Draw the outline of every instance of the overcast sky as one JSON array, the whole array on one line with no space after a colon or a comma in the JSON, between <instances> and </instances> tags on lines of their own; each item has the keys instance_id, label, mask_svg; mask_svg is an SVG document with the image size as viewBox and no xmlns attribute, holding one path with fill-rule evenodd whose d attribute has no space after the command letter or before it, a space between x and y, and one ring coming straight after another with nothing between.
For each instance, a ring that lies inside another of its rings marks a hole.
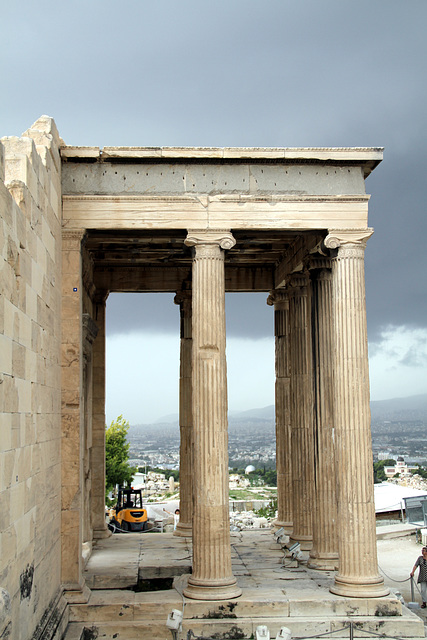
<instances>
[{"instance_id":1,"label":"overcast sky","mask_svg":"<svg viewBox=\"0 0 427 640\"><path fill-rule=\"evenodd\" d=\"M367 192L371 194L369 223L375 230L366 250L366 281L372 400L427 392L426 190L427 94L427 0L281 0L149 1L75 0L71 2L0 0L2 35L0 41L0 135L20 135L43 113L54 117L63 140L70 145L201 146L384 146L384 160L366 182ZM108 304L108 366L107 421L121 413L133 423L146 422L177 410L179 334L178 310L171 295L111 295ZM230 409L247 409L274 403L274 356L272 311L265 303L266 295L227 295L229 394Z\"/></svg>"}]
</instances>

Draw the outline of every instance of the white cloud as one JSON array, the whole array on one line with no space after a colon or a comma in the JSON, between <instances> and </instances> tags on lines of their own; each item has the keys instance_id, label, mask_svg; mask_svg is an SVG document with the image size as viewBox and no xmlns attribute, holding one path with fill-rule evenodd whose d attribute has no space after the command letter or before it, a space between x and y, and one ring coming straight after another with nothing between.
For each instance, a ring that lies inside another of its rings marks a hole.
<instances>
[{"instance_id":1,"label":"white cloud","mask_svg":"<svg viewBox=\"0 0 427 640\"><path fill-rule=\"evenodd\" d=\"M240 411L274 404L275 384L275 348L274 337L257 340L234 338L227 339L227 363L228 397L229 409Z\"/></svg>"},{"instance_id":2,"label":"white cloud","mask_svg":"<svg viewBox=\"0 0 427 640\"><path fill-rule=\"evenodd\" d=\"M149 423L162 416L178 412L179 372L179 338L168 334L140 334L132 333L127 335L118 335L107 339L107 363L106 370L107 386L106 409L108 424L121 413L132 424Z\"/></svg>"},{"instance_id":3,"label":"white cloud","mask_svg":"<svg viewBox=\"0 0 427 640\"><path fill-rule=\"evenodd\" d=\"M107 392L106 411L108 424L121 413L132 424L149 423L169 414L177 414L179 409L179 337L177 332L176 336L168 334L143 334L115 335L107 339ZM274 404L274 338L258 340L231 338L227 340L228 391L229 406L231 410L242 410Z\"/></svg>"},{"instance_id":4,"label":"white cloud","mask_svg":"<svg viewBox=\"0 0 427 640\"><path fill-rule=\"evenodd\" d=\"M427 392L427 329L411 329L403 327L390 327L382 332L380 341L370 345L370 363L371 399L377 400L421 394Z\"/></svg>"}]
</instances>

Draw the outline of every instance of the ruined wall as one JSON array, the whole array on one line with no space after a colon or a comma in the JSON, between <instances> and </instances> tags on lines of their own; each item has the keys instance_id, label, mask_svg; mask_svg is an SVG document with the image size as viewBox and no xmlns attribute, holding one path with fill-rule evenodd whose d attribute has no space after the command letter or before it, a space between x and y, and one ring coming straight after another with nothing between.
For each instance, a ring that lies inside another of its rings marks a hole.
<instances>
[{"instance_id":1,"label":"ruined wall","mask_svg":"<svg viewBox=\"0 0 427 640\"><path fill-rule=\"evenodd\" d=\"M51 638L65 623L63 602L60 586L60 565L61 469L60 465L61 413L60 365L61 271L61 202L59 136L53 119L43 116L21 138L11 137L1 139L0 204L0 403L1 420L0 457L0 638L23 640L34 638Z\"/></svg>"}]
</instances>

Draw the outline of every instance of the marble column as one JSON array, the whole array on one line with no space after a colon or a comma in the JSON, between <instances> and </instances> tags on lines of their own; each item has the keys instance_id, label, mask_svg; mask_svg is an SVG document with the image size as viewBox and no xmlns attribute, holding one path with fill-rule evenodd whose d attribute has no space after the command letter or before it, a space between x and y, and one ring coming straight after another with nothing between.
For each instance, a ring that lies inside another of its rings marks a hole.
<instances>
[{"instance_id":1,"label":"marble column","mask_svg":"<svg viewBox=\"0 0 427 640\"><path fill-rule=\"evenodd\" d=\"M71 602L87 602L89 592L82 574L82 517L83 475L83 452L84 448L82 387L83 379L82 310L82 243L85 231L62 231L62 306L61 317L62 325L61 396L62 428L61 451L61 472L62 476L61 505L61 577L67 599Z\"/></svg>"},{"instance_id":2,"label":"marble column","mask_svg":"<svg viewBox=\"0 0 427 640\"><path fill-rule=\"evenodd\" d=\"M299 542L302 550L310 550L312 546L312 523L314 470L313 433L313 382L310 304L310 284L308 272L293 275L289 280L290 302L290 343L291 365L291 447L293 482L293 528L290 538L290 542Z\"/></svg>"},{"instance_id":3,"label":"marble column","mask_svg":"<svg viewBox=\"0 0 427 640\"><path fill-rule=\"evenodd\" d=\"M331 233L325 240L325 246L335 251L332 256L333 268L332 275L335 354L334 381L334 418L337 471L338 522L339 530L339 570L331 591L337 595L359 597L381 597L390 593L378 572L377 558L372 451L371 444L368 352L366 316L364 266L364 254L367 240L373 231L360 232L355 231Z\"/></svg>"},{"instance_id":4,"label":"marble column","mask_svg":"<svg viewBox=\"0 0 427 640\"><path fill-rule=\"evenodd\" d=\"M175 303L180 305L180 367L179 400L180 448L180 477L179 481L180 497L180 517L174 535L192 537L192 493L193 489L192 476L192 316L191 309L192 305L191 290L182 291L175 296Z\"/></svg>"},{"instance_id":5,"label":"marble column","mask_svg":"<svg viewBox=\"0 0 427 640\"><path fill-rule=\"evenodd\" d=\"M267 303L274 306L275 354L275 401L277 493L278 516L274 524L277 528L283 527L286 534L292 533L293 503L291 441L290 392L290 381L289 308L289 292L284 289L277 289L269 296Z\"/></svg>"},{"instance_id":6,"label":"marble column","mask_svg":"<svg viewBox=\"0 0 427 640\"><path fill-rule=\"evenodd\" d=\"M336 473L333 434L333 352L332 329L331 266L329 258L315 258L310 261L310 270L312 285L312 325L313 347L314 399L314 494L313 517L313 546L309 555L308 567L321 570L335 570L338 566L336 523L337 519L336 490Z\"/></svg>"},{"instance_id":7,"label":"marble column","mask_svg":"<svg viewBox=\"0 0 427 640\"><path fill-rule=\"evenodd\" d=\"M112 534L108 529L105 518L105 436L106 416L105 412L106 388L106 335L105 331L106 309L106 301L108 293L97 293L94 305L94 319L98 332L94 342L92 355L93 361L92 421L92 502L91 506L92 516L93 536L94 540L108 537Z\"/></svg>"},{"instance_id":8,"label":"marble column","mask_svg":"<svg viewBox=\"0 0 427 640\"><path fill-rule=\"evenodd\" d=\"M203 600L228 600L242 594L232 573L229 518L228 444L226 359L225 346L226 339L225 320L224 250L232 248L236 242L229 231L197 231L188 233L185 243L194 248L192 274L192 326L193 346L192 363L193 451L194 475L193 496L193 570L183 594L187 597Z\"/></svg>"},{"instance_id":9,"label":"marble column","mask_svg":"<svg viewBox=\"0 0 427 640\"><path fill-rule=\"evenodd\" d=\"M83 455L83 543L87 544L91 547L93 535L92 508L93 473L92 462L93 432L92 433L93 385L93 343L96 337L98 331L96 325L89 314L84 313L82 317L83 367L83 379L82 383L83 393L82 403L83 415L83 430L84 434Z\"/></svg>"}]
</instances>

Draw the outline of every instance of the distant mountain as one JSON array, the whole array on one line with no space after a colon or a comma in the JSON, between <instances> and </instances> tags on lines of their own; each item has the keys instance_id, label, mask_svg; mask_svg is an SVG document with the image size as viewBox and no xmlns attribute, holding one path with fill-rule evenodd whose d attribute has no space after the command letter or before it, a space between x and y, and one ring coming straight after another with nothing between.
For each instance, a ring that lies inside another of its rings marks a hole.
<instances>
[{"instance_id":1,"label":"distant mountain","mask_svg":"<svg viewBox=\"0 0 427 640\"><path fill-rule=\"evenodd\" d=\"M400 420L404 421L427 420L427 394L421 394L403 398L399 398L377 401L371 401L371 415L373 420ZM229 425L237 428L241 425L250 423L253 424L258 423L261 428L263 424L271 424L275 419L275 408L273 404L265 407L249 409L245 411L234 411L229 413ZM130 428L135 431L139 431L153 427L161 427L168 430L178 429L178 414L168 414L149 424L143 424L135 425Z\"/></svg>"},{"instance_id":2,"label":"distant mountain","mask_svg":"<svg viewBox=\"0 0 427 640\"><path fill-rule=\"evenodd\" d=\"M266 420L270 421L275 419L275 405L271 405L261 408L250 409L245 411L237 412L230 412L229 417L229 422L237 422L249 420Z\"/></svg>"},{"instance_id":3,"label":"distant mountain","mask_svg":"<svg viewBox=\"0 0 427 640\"><path fill-rule=\"evenodd\" d=\"M401 420L405 421L422 420L427 420L427 394L421 394L408 397L391 399L379 401L371 401L371 415L373 420Z\"/></svg>"},{"instance_id":4,"label":"distant mountain","mask_svg":"<svg viewBox=\"0 0 427 640\"><path fill-rule=\"evenodd\" d=\"M174 414L169 414L159 418L155 420L153 424L170 424L174 423L178 424L179 422L179 414L177 413L172 413Z\"/></svg>"}]
</instances>

